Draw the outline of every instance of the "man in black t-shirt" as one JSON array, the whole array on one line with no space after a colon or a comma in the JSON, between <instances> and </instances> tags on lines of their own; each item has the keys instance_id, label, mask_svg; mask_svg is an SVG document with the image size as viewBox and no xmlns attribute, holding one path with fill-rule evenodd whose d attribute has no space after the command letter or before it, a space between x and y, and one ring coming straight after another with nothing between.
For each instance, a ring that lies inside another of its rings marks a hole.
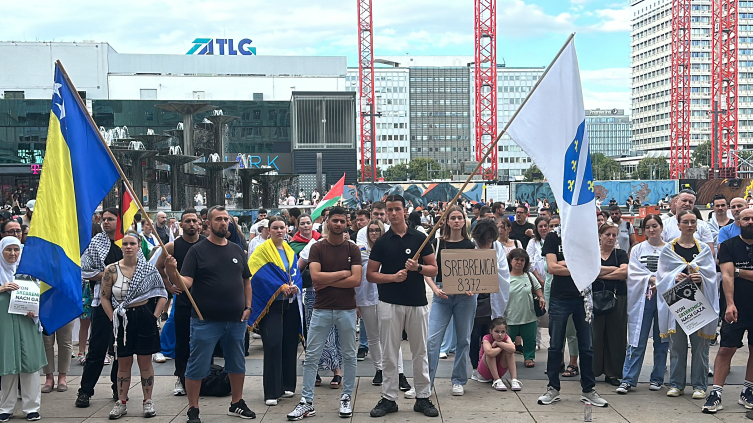
<instances>
[{"instance_id":1,"label":"man in black t-shirt","mask_svg":"<svg viewBox=\"0 0 753 423\"><path fill-rule=\"evenodd\" d=\"M224 207L214 206L208 210L208 218L211 230L209 238L189 248L178 275L176 258L169 256L166 260L166 268L171 280L178 280L182 276L205 320L199 320L196 310L192 310L191 327L191 352L185 373L185 388L189 401L188 423L200 423L198 402L202 379L209 374L213 351L217 343L222 343L226 371L231 385L232 399L228 415L254 419L255 415L247 406L242 398L242 393L245 374L245 357L243 351L244 338L252 305L251 275L244 251L236 244L226 240L230 218Z\"/></svg>"},{"instance_id":2,"label":"man in black t-shirt","mask_svg":"<svg viewBox=\"0 0 753 423\"><path fill-rule=\"evenodd\" d=\"M722 409L721 398L724 383L730 371L731 360L737 349L743 347L743 335L748 331L748 345L753 341L753 310L750 306L753 301L753 265L751 258L753 254L753 209L745 209L739 214L740 235L725 241L720 245L718 258L723 280L722 295L720 301L720 314L723 319L720 331L720 347L715 360L713 387L702 409L703 413L712 414ZM747 409L753 409L753 355L749 355L743 389L740 395L739 403Z\"/></svg>"},{"instance_id":3,"label":"man in black t-shirt","mask_svg":"<svg viewBox=\"0 0 753 423\"><path fill-rule=\"evenodd\" d=\"M512 223L511 231L509 237L512 239L520 241L523 249L527 249L527 244L534 235L534 225L527 220L528 214L528 208L524 205L516 206L515 219Z\"/></svg>"},{"instance_id":4,"label":"man in black t-shirt","mask_svg":"<svg viewBox=\"0 0 753 423\"><path fill-rule=\"evenodd\" d=\"M420 412L429 417L438 417L438 411L429 399L431 392L428 364L427 347L429 308L426 295L424 276L433 277L437 275L437 265L432 246L428 242L420 252L418 262L413 259L425 239L425 235L407 226L405 219L405 199L399 195L391 195L385 200L387 215L391 225L390 229L373 244L366 275L368 282L377 284L380 302L378 308L380 324L380 339L383 350L383 373L382 398L370 413L371 417L382 417L389 413L397 412L398 382L398 356L403 330L407 333L413 357L413 365L416 400L413 411Z\"/></svg>"},{"instance_id":5,"label":"man in black t-shirt","mask_svg":"<svg viewBox=\"0 0 753 423\"><path fill-rule=\"evenodd\" d=\"M566 264L562 248L562 243L558 231L552 231L547 234L542 250L542 254L546 259L548 270L553 276L549 302L549 322L550 344L547 361L547 373L549 380L546 393L538 398L538 404L547 405L560 400L559 392L560 388L559 369L562 362L565 336L568 319L571 315L577 335L580 358L581 385L582 389L581 400L598 407L605 407L609 404L594 390L595 384L595 377L593 369L593 336L591 322L586 320L586 315L583 298L572 278Z\"/></svg>"}]
</instances>

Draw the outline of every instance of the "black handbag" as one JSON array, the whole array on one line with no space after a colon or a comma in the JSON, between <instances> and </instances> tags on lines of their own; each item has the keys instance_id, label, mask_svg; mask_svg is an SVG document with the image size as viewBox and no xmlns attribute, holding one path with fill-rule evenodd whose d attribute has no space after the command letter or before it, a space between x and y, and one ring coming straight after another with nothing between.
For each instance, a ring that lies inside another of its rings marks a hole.
<instances>
[{"instance_id":1,"label":"black handbag","mask_svg":"<svg viewBox=\"0 0 753 423\"><path fill-rule=\"evenodd\" d=\"M301 271L302 283L302 288L305 288L304 289L313 287L313 284L310 272L309 266L306 266L302 272Z\"/></svg>"},{"instance_id":2,"label":"black handbag","mask_svg":"<svg viewBox=\"0 0 753 423\"><path fill-rule=\"evenodd\" d=\"M531 277L530 273L526 273L528 277L531 284L531 289L533 305L533 308L537 317L540 317L546 314L546 308L541 308L539 302L539 298L535 291L533 287L533 280Z\"/></svg>"},{"instance_id":3,"label":"black handbag","mask_svg":"<svg viewBox=\"0 0 753 423\"><path fill-rule=\"evenodd\" d=\"M593 314L596 316L600 316L610 314L616 307L616 286L614 290L606 290L604 280L598 279L594 281L593 286L598 282L602 284L603 289L599 291L593 291Z\"/></svg>"}]
</instances>

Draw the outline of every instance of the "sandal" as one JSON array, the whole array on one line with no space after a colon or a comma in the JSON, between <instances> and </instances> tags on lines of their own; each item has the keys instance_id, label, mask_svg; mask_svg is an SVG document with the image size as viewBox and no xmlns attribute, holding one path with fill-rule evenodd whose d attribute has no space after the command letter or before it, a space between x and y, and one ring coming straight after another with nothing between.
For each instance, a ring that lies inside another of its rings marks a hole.
<instances>
[{"instance_id":1,"label":"sandal","mask_svg":"<svg viewBox=\"0 0 753 423\"><path fill-rule=\"evenodd\" d=\"M321 386L322 380L319 374L317 373L315 382L315 386Z\"/></svg>"},{"instance_id":2,"label":"sandal","mask_svg":"<svg viewBox=\"0 0 753 423\"><path fill-rule=\"evenodd\" d=\"M535 363L534 360L530 359L526 359L524 364L526 368L531 368L535 367Z\"/></svg>"},{"instance_id":3,"label":"sandal","mask_svg":"<svg viewBox=\"0 0 753 423\"><path fill-rule=\"evenodd\" d=\"M342 376L340 375L334 375L330 383L330 387L333 389L338 389L340 386L342 382Z\"/></svg>"},{"instance_id":4,"label":"sandal","mask_svg":"<svg viewBox=\"0 0 753 423\"><path fill-rule=\"evenodd\" d=\"M574 377L579 375L579 368L576 366L572 365L568 365L566 370L562 375L562 377Z\"/></svg>"}]
</instances>

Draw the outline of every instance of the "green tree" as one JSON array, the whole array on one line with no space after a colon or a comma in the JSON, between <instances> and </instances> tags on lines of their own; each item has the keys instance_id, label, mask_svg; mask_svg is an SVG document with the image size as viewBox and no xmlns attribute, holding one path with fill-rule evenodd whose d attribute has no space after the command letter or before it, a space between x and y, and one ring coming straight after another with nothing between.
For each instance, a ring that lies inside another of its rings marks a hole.
<instances>
[{"instance_id":1,"label":"green tree","mask_svg":"<svg viewBox=\"0 0 753 423\"><path fill-rule=\"evenodd\" d=\"M710 166L711 162L711 142L709 141L700 144L695 148L691 154L691 158L692 164L695 167Z\"/></svg>"},{"instance_id":2,"label":"green tree","mask_svg":"<svg viewBox=\"0 0 753 423\"><path fill-rule=\"evenodd\" d=\"M592 166L594 179L599 180L606 180L625 179L625 173L621 168L619 162L601 153L593 153L591 156Z\"/></svg>"},{"instance_id":3,"label":"green tree","mask_svg":"<svg viewBox=\"0 0 753 423\"><path fill-rule=\"evenodd\" d=\"M669 165L665 158L653 158L645 157L638 163L636 172L633 176L634 178L645 179L669 179Z\"/></svg>"},{"instance_id":4,"label":"green tree","mask_svg":"<svg viewBox=\"0 0 753 423\"><path fill-rule=\"evenodd\" d=\"M407 169L405 165L392 165L384 170L383 174L385 181L403 181L407 180Z\"/></svg>"},{"instance_id":5,"label":"green tree","mask_svg":"<svg viewBox=\"0 0 753 423\"><path fill-rule=\"evenodd\" d=\"M529 182L538 181L543 180L543 174L540 170L536 165L537 164L532 164L524 173L524 181Z\"/></svg>"},{"instance_id":6,"label":"green tree","mask_svg":"<svg viewBox=\"0 0 753 423\"><path fill-rule=\"evenodd\" d=\"M385 181L426 180L444 179L449 178L451 174L448 170L444 170L435 159L427 158L417 158L411 160L407 166L404 164L399 164L388 167L384 172Z\"/></svg>"}]
</instances>

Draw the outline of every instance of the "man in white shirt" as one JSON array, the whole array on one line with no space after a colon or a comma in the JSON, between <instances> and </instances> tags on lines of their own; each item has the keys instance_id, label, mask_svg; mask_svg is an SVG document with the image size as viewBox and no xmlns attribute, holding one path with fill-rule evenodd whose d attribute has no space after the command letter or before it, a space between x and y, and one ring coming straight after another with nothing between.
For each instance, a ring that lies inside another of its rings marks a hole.
<instances>
[{"instance_id":1,"label":"man in white shirt","mask_svg":"<svg viewBox=\"0 0 753 423\"><path fill-rule=\"evenodd\" d=\"M625 251L629 254L636 242L635 231L633 226L627 221L622 219L622 215L620 207L617 205L610 206L610 216L613 223L618 226L618 236L617 240L619 245L619 248Z\"/></svg>"},{"instance_id":2,"label":"man in white shirt","mask_svg":"<svg viewBox=\"0 0 753 423\"><path fill-rule=\"evenodd\" d=\"M385 227L385 232L389 230L390 226L387 220L386 213L386 206L384 202L380 201L377 201L372 204L371 211L371 220L379 220L383 222ZM360 246L364 246L368 245L368 232L367 234L368 225L358 231L356 243Z\"/></svg>"},{"instance_id":3,"label":"man in white shirt","mask_svg":"<svg viewBox=\"0 0 753 423\"><path fill-rule=\"evenodd\" d=\"M249 242L248 249L248 256L249 258L255 249L269 238L269 234L268 225L269 221L266 219L262 219L253 226L257 226L258 236L256 236Z\"/></svg>"},{"instance_id":4,"label":"man in white shirt","mask_svg":"<svg viewBox=\"0 0 753 423\"><path fill-rule=\"evenodd\" d=\"M682 189L677 197L676 206L676 213L685 210L692 212L695 204L696 196L694 191L690 189ZM670 242L679 237L681 233L679 228L677 219L674 215L663 219L663 228L662 237L665 242ZM698 219L696 232L694 236L698 241L707 243L712 250L714 250L714 239L713 234L707 223L701 219Z\"/></svg>"},{"instance_id":5,"label":"man in white shirt","mask_svg":"<svg viewBox=\"0 0 753 423\"><path fill-rule=\"evenodd\" d=\"M263 220L267 218L267 210L263 209L260 209L258 213L257 218L254 224L251 226L250 231L250 240L253 240L255 236L257 236L259 231L258 230L258 224Z\"/></svg>"}]
</instances>

